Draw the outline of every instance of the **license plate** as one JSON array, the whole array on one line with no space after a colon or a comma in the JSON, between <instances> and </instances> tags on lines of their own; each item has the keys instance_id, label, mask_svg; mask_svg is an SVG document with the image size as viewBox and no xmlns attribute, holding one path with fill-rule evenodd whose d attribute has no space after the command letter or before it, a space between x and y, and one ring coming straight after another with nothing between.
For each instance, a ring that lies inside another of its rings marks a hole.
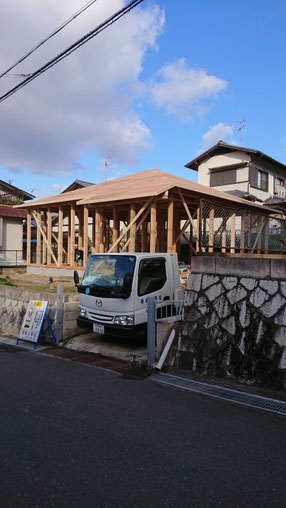
<instances>
[{"instance_id":1,"label":"license plate","mask_svg":"<svg viewBox=\"0 0 286 508\"><path fill-rule=\"evenodd\" d=\"M93 323L93 332L95 333L104 334L104 325L99 324L95 323Z\"/></svg>"}]
</instances>

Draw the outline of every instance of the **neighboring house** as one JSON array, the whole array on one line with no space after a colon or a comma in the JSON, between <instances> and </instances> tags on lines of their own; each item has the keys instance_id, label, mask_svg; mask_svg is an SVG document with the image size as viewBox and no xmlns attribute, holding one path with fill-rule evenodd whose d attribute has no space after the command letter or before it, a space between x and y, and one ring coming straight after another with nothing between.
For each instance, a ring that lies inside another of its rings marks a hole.
<instances>
[{"instance_id":1,"label":"neighboring house","mask_svg":"<svg viewBox=\"0 0 286 508\"><path fill-rule=\"evenodd\" d=\"M35 196L23 190L12 185L11 183L0 180L0 266L10 266L22 264L26 264L23 258L23 224L27 216L27 213L25 209L15 209L12 205L22 204L25 200L32 200Z\"/></svg>"},{"instance_id":2,"label":"neighboring house","mask_svg":"<svg viewBox=\"0 0 286 508\"><path fill-rule=\"evenodd\" d=\"M9 205L14 205L21 204L25 201L34 199L36 197L35 196L25 191L14 186L9 183L2 180L0 180L0 203L6 204Z\"/></svg>"},{"instance_id":3,"label":"neighboring house","mask_svg":"<svg viewBox=\"0 0 286 508\"><path fill-rule=\"evenodd\" d=\"M75 190L85 187L87 187L91 185L95 185L92 183L88 182L76 179L76 180L65 189L61 192L64 193L69 192Z\"/></svg>"},{"instance_id":4,"label":"neighboring house","mask_svg":"<svg viewBox=\"0 0 286 508\"><path fill-rule=\"evenodd\" d=\"M256 150L228 144L220 140L217 144L197 157L186 165L185 167L198 171L198 183L212 187L252 201L259 201L266 205L274 207L286 211L286 165L272 158L260 151Z\"/></svg>"},{"instance_id":5,"label":"neighboring house","mask_svg":"<svg viewBox=\"0 0 286 508\"><path fill-rule=\"evenodd\" d=\"M26 263L23 260L23 222L27 215L26 209L18 209L8 205L0 204L0 266L13 266Z\"/></svg>"}]
</instances>

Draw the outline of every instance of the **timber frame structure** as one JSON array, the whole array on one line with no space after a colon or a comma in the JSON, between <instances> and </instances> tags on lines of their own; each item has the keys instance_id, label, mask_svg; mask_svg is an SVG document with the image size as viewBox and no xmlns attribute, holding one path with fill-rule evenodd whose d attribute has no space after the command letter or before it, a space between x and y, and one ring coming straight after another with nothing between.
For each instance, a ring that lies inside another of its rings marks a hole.
<instances>
[{"instance_id":1,"label":"timber frame structure","mask_svg":"<svg viewBox=\"0 0 286 508\"><path fill-rule=\"evenodd\" d=\"M85 267L90 254L109 252L177 252L180 260L181 239L189 248L189 264L192 256L201 253L221 253L225 255L286 255L285 246L282 242L277 249L270 249L267 234L269 234L269 219L280 221L274 210L170 174L160 170L154 169L68 192L22 205L27 209L27 266L66 268L73 269L78 266L77 253L81 253L82 266ZM31 225L37 226L36 256L32 263L31 252ZM240 240L237 244L236 223L239 219ZM252 239L254 224L257 224L255 240ZM225 209L230 211L227 219L224 213ZM248 223L249 229L246 235L245 228ZM227 233L228 217L230 226Z\"/></svg>"}]
</instances>

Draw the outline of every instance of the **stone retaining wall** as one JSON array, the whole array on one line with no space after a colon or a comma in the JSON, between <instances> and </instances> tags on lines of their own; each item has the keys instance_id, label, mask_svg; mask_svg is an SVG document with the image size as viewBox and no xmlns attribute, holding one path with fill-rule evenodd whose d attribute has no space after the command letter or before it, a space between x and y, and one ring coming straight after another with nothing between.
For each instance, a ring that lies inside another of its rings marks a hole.
<instances>
[{"instance_id":1,"label":"stone retaining wall","mask_svg":"<svg viewBox=\"0 0 286 508\"><path fill-rule=\"evenodd\" d=\"M185 295L184 320L182 324L174 365L187 368L207 376L230 376L242 382L281 386L285 382L286 364L286 261L280 259L275 265L275 277L271 276L272 260L231 259L229 264L227 259L202 257L194 260L192 273L188 280L188 288Z\"/></svg>"},{"instance_id":2,"label":"stone retaining wall","mask_svg":"<svg viewBox=\"0 0 286 508\"><path fill-rule=\"evenodd\" d=\"M24 290L23 288L4 286L0 286L0 335L18 337L23 318L25 314L29 300L49 301L48 316L51 322L53 330L55 330L57 315L57 296L55 293L37 292L30 290ZM78 294L74 295L64 295L63 308L64 308L63 323L63 338L66 339L79 334L80 330L77 326L76 318L78 317L79 301ZM43 333L48 328L44 326ZM51 334L47 331L49 335Z\"/></svg>"}]
</instances>

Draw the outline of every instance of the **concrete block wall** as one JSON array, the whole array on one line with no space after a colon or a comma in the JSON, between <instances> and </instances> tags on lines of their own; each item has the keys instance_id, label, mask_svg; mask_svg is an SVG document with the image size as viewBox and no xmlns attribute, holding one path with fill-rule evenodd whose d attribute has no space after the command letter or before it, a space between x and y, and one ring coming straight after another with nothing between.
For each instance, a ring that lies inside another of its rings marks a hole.
<instances>
[{"instance_id":1,"label":"concrete block wall","mask_svg":"<svg viewBox=\"0 0 286 508\"><path fill-rule=\"evenodd\" d=\"M179 337L175 360L175 366L190 369L195 372L207 376L232 377L241 382L281 387L285 384L286 368L286 260L278 259L219 258L203 256L193 259L192 274L189 276L184 305L184 316Z\"/></svg>"},{"instance_id":2,"label":"concrete block wall","mask_svg":"<svg viewBox=\"0 0 286 508\"><path fill-rule=\"evenodd\" d=\"M22 322L29 300L49 301L48 316L54 331L57 315L57 296L55 293L37 292L20 288L5 286L0 286L0 335L18 337ZM80 330L77 326L76 318L78 317L79 301L77 293L76 295L64 295L64 299L63 306L64 310L63 327L63 338L66 339L74 336L80 333ZM43 333L51 335L46 324L43 328Z\"/></svg>"}]
</instances>

